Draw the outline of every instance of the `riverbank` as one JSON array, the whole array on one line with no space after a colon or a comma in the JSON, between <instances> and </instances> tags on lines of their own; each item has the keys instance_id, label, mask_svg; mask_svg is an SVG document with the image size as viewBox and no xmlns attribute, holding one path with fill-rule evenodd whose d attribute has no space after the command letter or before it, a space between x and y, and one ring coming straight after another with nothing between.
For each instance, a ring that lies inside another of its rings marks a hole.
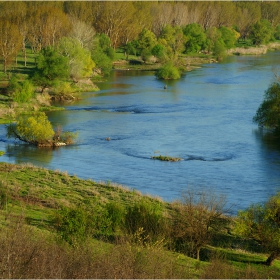
<instances>
[{"instance_id":1,"label":"riverbank","mask_svg":"<svg viewBox=\"0 0 280 280\"><path fill-rule=\"evenodd\" d=\"M69 252L67 259L73 266L79 260L75 275L81 278L102 278L105 270L107 278L152 278L203 279L208 277L213 278L266 278L268 275L273 278L280 278L280 261L276 260L272 267L267 267L261 264L266 259L266 254L259 253L257 247L248 247L248 243L243 241L236 236L222 231L213 239L212 243L202 249L201 261L196 260L174 250L166 245L168 240L164 239L149 243L144 231L135 232L130 239L118 230L114 231L110 237L100 233L101 228L107 232L110 227L110 215L103 216L109 205L114 206L115 217L120 213L120 209L133 206L140 202L144 202L142 212L146 209L160 209L166 218L174 206L159 199L148 196L122 186L110 183L104 183L81 179L63 172L49 170L26 164L20 165L0 163L0 178L1 182L0 191L0 225L1 229L0 240L2 245L0 271L4 277L7 253L4 240L11 242L8 250L16 261L10 271L12 278L17 278L17 273L21 273L25 278L59 278L63 275L69 275L74 278L69 267L64 265L62 252ZM68 218L71 225L71 236L83 232L79 224L82 213L88 213L92 222L92 226L100 227L99 231L92 231L90 236L76 240L75 246L70 246L62 242L61 238L65 232L58 231L59 225L63 223L62 213L73 213ZM56 255L56 263L48 261L47 255ZM63 270L59 276L55 272L58 264ZM131 269L136 270L140 265L141 269L137 274L131 274ZM99 268L101 264L98 260L108 260L102 264L102 272ZM86 264L97 265L99 262L99 266L89 268ZM117 236L116 243L111 237ZM79 231L75 232L75 227L79 226ZM51 277L46 271L54 273ZM132 266L129 270L128 261ZM121 275L116 271L122 271Z\"/></svg>"},{"instance_id":2,"label":"riverbank","mask_svg":"<svg viewBox=\"0 0 280 280\"><path fill-rule=\"evenodd\" d=\"M135 58L131 59L122 59L116 60L113 64L115 70L125 70L130 71L128 70L151 71L157 71L163 65L160 63L154 62L155 58L150 60L152 61L144 63L140 58ZM180 57L180 61L181 61L180 65L184 71L191 71L200 67L204 64L212 63L216 63L218 62L212 54L199 54L195 55L184 55ZM278 50L280 49L280 42L271 42L270 44L251 47L238 47L227 50L226 53L228 55L261 55L265 54L269 51Z\"/></svg>"}]
</instances>

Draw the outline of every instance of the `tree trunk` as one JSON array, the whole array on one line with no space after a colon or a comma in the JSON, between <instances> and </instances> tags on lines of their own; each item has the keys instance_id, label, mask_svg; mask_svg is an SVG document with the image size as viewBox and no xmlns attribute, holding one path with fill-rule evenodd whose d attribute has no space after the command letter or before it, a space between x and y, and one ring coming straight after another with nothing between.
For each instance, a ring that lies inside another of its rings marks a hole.
<instances>
[{"instance_id":1,"label":"tree trunk","mask_svg":"<svg viewBox=\"0 0 280 280\"><path fill-rule=\"evenodd\" d=\"M273 262L277 257L279 254L278 252L272 252L268 258L265 262L266 265L271 266Z\"/></svg>"},{"instance_id":2,"label":"tree trunk","mask_svg":"<svg viewBox=\"0 0 280 280\"><path fill-rule=\"evenodd\" d=\"M196 253L196 258L199 262L200 258L200 248L197 248Z\"/></svg>"}]
</instances>

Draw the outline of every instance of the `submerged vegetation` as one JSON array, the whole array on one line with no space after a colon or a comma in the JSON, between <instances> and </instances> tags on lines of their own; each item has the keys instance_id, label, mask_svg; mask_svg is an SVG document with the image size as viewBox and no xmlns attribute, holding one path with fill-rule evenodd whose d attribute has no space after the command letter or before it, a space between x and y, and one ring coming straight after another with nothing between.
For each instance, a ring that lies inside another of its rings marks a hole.
<instances>
[{"instance_id":1,"label":"submerged vegetation","mask_svg":"<svg viewBox=\"0 0 280 280\"><path fill-rule=\"evenodd\" d=\"M166 156L160 155L158 156L153 156L152 159L164 161L172 161L172 162L184 160L182 158L176 157Z\"/></svg>"}]
</instances>

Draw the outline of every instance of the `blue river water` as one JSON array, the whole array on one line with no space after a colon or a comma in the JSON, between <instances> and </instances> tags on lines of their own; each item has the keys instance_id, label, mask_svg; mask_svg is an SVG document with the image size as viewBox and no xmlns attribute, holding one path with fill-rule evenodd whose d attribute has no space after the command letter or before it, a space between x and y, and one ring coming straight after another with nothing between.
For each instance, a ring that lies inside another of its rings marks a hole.
<instances>
[{"instance_id":1,"label":"blue river water","mask_svg":"<svg viewBox=\"0 0 280 280\"><path fill-rule=\"evenodd\" d=\"M64 171L82 178L97 181L108 181L123 185L149 195L161 197L164 201L172 201L181 198L182 192L188 188L202 189L226 196L228 204L234 213L247 207L252 203L262 202L279 190L280 182L280 146L277 141L267 140L252 121L254 115L263 98L265 90L275 79L274 73L279 63L280 52L276 51L260 56L233 56L220 63L206 64L195 70L185 73L179 81L165 81L157 80L153 72L127 71L113 71L107 81L98 84L100 91L83 93L79 101L65 105L65 110L48 113L49 118L53 125L61 124L64 130L78 131L79 135L77 144L52 150L28 146L6 138L5 125L0 126L0 150L6 151L0 160L12 163L30 163L51 169ZM159 154L184 158L178 162L164 162L151 159L152 156ZM110 136L110 141L105 140Z\"/></svg>"}]
</instances>

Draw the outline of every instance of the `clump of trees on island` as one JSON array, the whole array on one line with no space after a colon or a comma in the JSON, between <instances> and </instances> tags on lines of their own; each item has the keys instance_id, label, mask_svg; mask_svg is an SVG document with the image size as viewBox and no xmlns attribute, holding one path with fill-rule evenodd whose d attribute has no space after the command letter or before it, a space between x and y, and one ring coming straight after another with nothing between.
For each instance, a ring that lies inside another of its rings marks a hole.
<instances>
[{"instance_id":1,"label":"clump of trees on island","mask_svg":"<svg viewBox=\"0 0 280 280\"><path fill-rule=\"evenodd\" d=\"M45 113L41 112L37 112L32 114L22 114L17 116L16 122L12 123L7 126L7 138L14 138L29 144L31 144L42 147L54 147L68 145L74 143L74 139L77 137L77 133L73 133L68 131L63 132L61 127L59 126L54 130L52 126Z\"/></svg>"}]
</instances>

